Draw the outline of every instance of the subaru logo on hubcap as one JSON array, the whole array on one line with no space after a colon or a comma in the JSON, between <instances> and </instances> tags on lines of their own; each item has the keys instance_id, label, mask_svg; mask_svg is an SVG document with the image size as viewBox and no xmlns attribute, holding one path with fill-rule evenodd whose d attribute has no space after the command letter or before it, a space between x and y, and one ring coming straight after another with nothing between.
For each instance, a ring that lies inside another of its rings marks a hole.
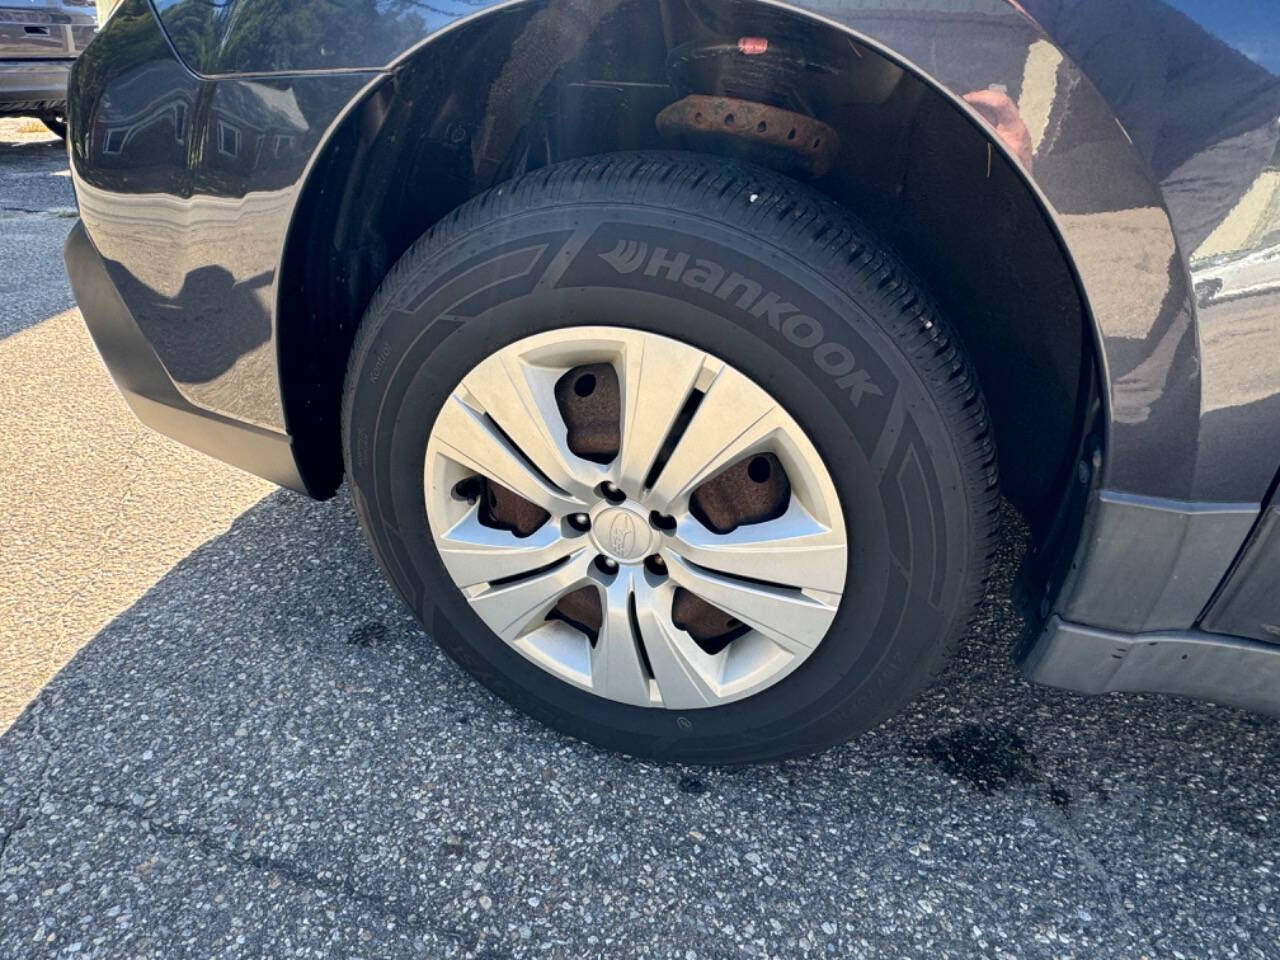
<instances>
[{"instance_id":1,"label":"subaru logo on hubcap","mask_svg":"<svg viewBox=\"0 0 1280 960\"><path fill-rule=\"evenodd\" d=\"M601 549L618 560L625 562L634 561L644 556L649 541L647 524L638 515L624 508L614 508L603 512L597 520L598 542Z\"/></svg>"}]
</instances>

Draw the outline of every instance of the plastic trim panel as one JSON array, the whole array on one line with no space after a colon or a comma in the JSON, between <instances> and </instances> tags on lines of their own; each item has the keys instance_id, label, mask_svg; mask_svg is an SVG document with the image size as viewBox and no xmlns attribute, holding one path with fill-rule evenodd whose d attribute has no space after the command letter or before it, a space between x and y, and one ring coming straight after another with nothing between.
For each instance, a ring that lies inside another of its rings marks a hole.
<instances>
[{"instance_id":1,"label":"plastic trim panel","mask_svg":"<svg viewBox=\"0 0 1280 960\"><path fill-rule=\"evenodd\" d=\"M1131 634L1100 630L1065 621L1053 616L1023 659L1023 671L1031 681L1084 693L1143 692L1180 695L1274 715L1280 715L1280 646L1205 633L1195 630Z\"/></svg>"}]
</instances>

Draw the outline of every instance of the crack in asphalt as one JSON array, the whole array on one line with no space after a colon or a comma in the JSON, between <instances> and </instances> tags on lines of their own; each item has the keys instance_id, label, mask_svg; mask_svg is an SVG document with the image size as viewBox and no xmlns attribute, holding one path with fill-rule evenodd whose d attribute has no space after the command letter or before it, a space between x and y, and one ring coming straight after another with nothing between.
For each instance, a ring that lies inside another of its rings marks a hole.
<instances>
[{"instance_id":1,"label":"crack in asphalt","mask_svg":"<svg viewBox=\"0 0 1280 960\"><path fill-rule=\"evenodd\" d=\"M1107 897L1112 915L1129 934L1148 948L1153 948L1153 941L1124 905L1119 885L1105 866L1091 851L1066 811L1056 810L1061 834L1086 873L1095 879Z\"/></svg>"},{"instance_id":2,"label":"crack in asphalt","mask_svg":"<svg viewBox=\"0 0 1280 960\"><path fill-rule=\"evenodd\" d=\"M203 852L236 869L247 868L289 883L299 889L325 893L337 899L369 907L417 934L431 933L445 938L464 948L475 947L475 939L462 931L428 921L397 898L369 892L359 887L346 875L321 876L321 872L307 866L261 854L238 851L220 842L204 831L166 822L129 803L56 790L51 779L53 762L60 750L50 742L43 729L45 713L53 709L41 696L28 707L33 738L44 748L34 796L20 800L16 817L0 837L0 878L4 875L5 858L14 839L23 831L34 825L45 804L51 801L91 806L126 817L149 834L158 834L175 840L192 842Z\"/></svg>"},{"instance_id":3,"label":"crack in asphalt","mask_svg":"<svg viewBox=\"0 0 1280 960\"><path fill-rule=\"evenodd\" d=\"M0 205L0 220L33 221L52 221L64 219L74 219L79 215L76 207L62 207L38 209L4 205Z\"/></svg>"},{"instance_id":4,"label":"crack in asphalt","mask_svg":"<svg viewBox=\"0 0 1280 960\"><path fill-rule=\"evenodd\" d=\"M477 939L460 930L430 922L397 898L369 892L359 887L346 875L323 876L314 868L262 854L238 851L220 842L203 830L180 826L151 816L146 810L124 802L56 790L51 780L52 767L59 748L52 745L42 729L45 713L52 709L41 697L29 706L32 737L45 748L33 797L19 800L17 816L0 837L0 878L5 875L5 858L14 839L23 831L35 825L42 809L50 801L91 806L126 817L146 833L193 843L198 849L235 869L250 869L270 877L277 877L299 889L326 894L338 900L365 906L393 920L415 934L436 934L466 949L474 948Z\"/></svg>"},{"instance_id":5,"label":"crack in asphalt","mask_svg":"<svg viewBox=\"0 0 1280 960\"><path fill-rule=\"evenodd\" d=\"M31 712L32 737L45 748L38 776L34 800L29 808L25 798L19 800L14 821L0 838L0 878L5 874L4 863L10 846L15 837L30 825L44 804L50 787L50 772L53 759L57 752L57 748L51 746L42 729L43 714L47 707L39 698L28 708Z\"/></svg>"},{"instance_id":6,"label":"crack in asphalt","mask_svg":"<svg viewBox=\"0 0 1280 960\"><path fill-rule=\"evenodd\" d=\"M105 811L124 815L145 831L181 841L191 841L202 851L235 868L249 868L269 876L276 876L302 890L320 891L338 898L370 907L415 932L439 934L463 946L469 945L469 939L460 931L428 922L396 898L369 892L358 887L346 875L335 875L331 880L302 865L261 854L239 852L219 842L204 831L177 825L153 818L144 810L127 803L95 797L55 792L48 799L91 805Z\"/></svg>"},{"instance_id":7,"label":"crack in asphalt","mask_svg":"<svg viewBox=\"0 0 1280 960\"><path fill-rule=\"evenodd\" d=\"M12 839L26 826L30 819L30 815L26 811L24 802L20 801L17 808L17 814L14 822L8 825L3 834L0 834L0 876L4 871L4 861Z\"/></svg>"}]
</instances>

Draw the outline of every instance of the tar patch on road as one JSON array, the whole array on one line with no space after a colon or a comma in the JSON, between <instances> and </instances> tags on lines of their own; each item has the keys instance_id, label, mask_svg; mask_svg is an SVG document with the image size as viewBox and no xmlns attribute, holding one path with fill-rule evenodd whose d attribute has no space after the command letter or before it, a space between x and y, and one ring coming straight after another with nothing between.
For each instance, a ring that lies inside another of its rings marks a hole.
<instances>
[{"instance_id":1,"label":"tar patch on road","mask_svg":"<svg viewBox=\"0 0 1280 960\"><path fill-rule=\"evenodd\" d=\"M925 754L949 775L984 793L990 793L1016 786L1046 785L1049 799L1057 806L1066 807L1072 799L1069 792L1046 778L1038 768L1036 757L1023 737L1008 728L988 728L975 724L969 724L932 738L925 745Z\"/></svg>"},{"instance_id":2,"label":"tar patch on road","mask_svg":"<svg viewBox=\"0 0 1280 960\"><path fill-rule=\"evenodd\" d=\"M386 642L388 631L384 624L378 621L371 621L362 624L353 629L348 636L347 643L354 646L363 647L372 647L379 646Z\"/></svg>"},{"instance_id":3,"label":"tar patch on road","mask_svg":"<svg viewBox=\"0 0 1280 960\"><path fill-rule=\"evenodd\" d=\"M701 779L691 776L681 776L678 782L677 787L680 792L693 795L700 795L707 792L707 786Z\"/></svg>"}]
</instances>

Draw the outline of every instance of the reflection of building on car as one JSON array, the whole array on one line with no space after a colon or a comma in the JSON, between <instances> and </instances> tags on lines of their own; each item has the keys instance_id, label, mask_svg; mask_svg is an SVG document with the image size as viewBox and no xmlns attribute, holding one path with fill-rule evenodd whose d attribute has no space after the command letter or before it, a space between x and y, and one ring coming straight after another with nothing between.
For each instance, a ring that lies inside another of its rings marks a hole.
<instances>
[{"instance_id":1,"label":"reflection of building on car","mask_svg":"<svg viewBox=\"0 0 1280 960\"><path fill-rule=\"evenodd\" d=\"M33 116L43 121L47 127L59 136L65 136L66 89L71 65L96 31L96 15L92 0L37 0L21 3L11 0L0 0L0 116Z\"/></svg>"},{"instance_id":2,"label":"reflection of building on car","mask_svg":"<svg viewBox=\"0 0 1280 960\"><path fill-rule=\"evenodd\" d=\"M200 86L184 71L169 62L151 62L119 81L110 99L97 100L87 127L89 141L108 169L113 166L113 158L125 158L119 165L134 165L137 152L147 153L154 162L171 162L185 154L191 134L190 121ZM269 168L275 158L293 151L296 140L307 132L307 125L292 91L253 81L220 86L202 120L202 138L211 169L239 175Z\"/></svg>"}]
</instances>

